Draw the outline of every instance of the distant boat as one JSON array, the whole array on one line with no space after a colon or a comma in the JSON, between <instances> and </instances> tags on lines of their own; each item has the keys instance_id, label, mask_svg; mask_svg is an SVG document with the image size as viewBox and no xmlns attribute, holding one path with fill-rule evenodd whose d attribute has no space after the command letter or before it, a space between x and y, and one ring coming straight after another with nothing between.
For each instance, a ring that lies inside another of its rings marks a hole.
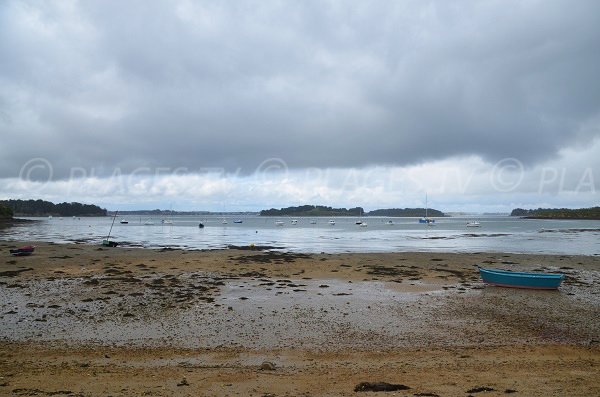
<instances>
[{"instance_id":1,"label":"distant boat","mask_svg":"<svg viewBox=\"0 0 600 397\"><path fill-rule=\"evenodd\" d=\"M148 220L144 222L144 225L154 225L154 222L150 221L152 220Z\"/></svg>"},{"instance_id":2,"label":"distant boat","mask_svg":"<svg viewBox=\"0 0 600 397\"><path fill-rule=\"evenodd\" d=\"M292 226L293 225L297 225L298 221L299 220L294 219L292 220L291 221Z\"/></svg>"},{"instance_id":3,"label":"distant boat","mask_svg":"<svg viewBox=\"0 0 600 397\"><path fill-rule=\"evenodd\" d=\"M386 224L389 225L393 225L394 224L392 220L388 220Z\"/></svg>"},{"instance_id":4,"label":"distant boat","mask_svg":"<svg viewBox=\"0 0 600 397\"><path fill-rule=\"evenodd\" d=\"M16 256L27 256L31 255L34 251L35 247L31 245L27 245L29 246L23 246L19 248L15 249L10 249L9 251L11 255Z\"/></svg>"},{"instance_id":5,"label":"distant boat","mask_svg":"<svg viewBox=\"0 0 600 397\"><path fill-rule=\"evenodd\" d=\"M480 222L476 221L471 221L473 222L468 222L466 223L466 227L479 227L481 226Z\"/></svg>"},{"instance_id":6,"label":"distant boat","mask_svg":"<svg viewBox=\"0 0 600 397\"><path fill-rule=\"evenodd\" d=\"M317 224L317 221L316 220L312 220L311 219L310 224Z\"/></svg>"},{"instance_id":7,"label":"distant boat","mask_svg":"<svg viewBox=\"0 0 600 397\"><path fill-rule=\"evenodd\" d=\"M428 198L426 193L426 201L425 212L425 216L419 219L419 223L423 224L427 224L429 226L435 226L435 220L428 217Z\"/></svg>"},{"instance_id":8,"label":"distant boat","mask_svg":"<svg viewBox=\"0 0 600 397\"><path fill-rule=\"evenodd\" d=\"M173 223L172 219L172 215L173 211L172 210L172 206L170 206L169 211L169 219L165 219L161 220L162 225L163 224L172 225Z\"/></svg>"},{"instance_id":9,"label":"distant boat","mask_svg":"<svg viewBox=\"0 0 600 397\"><path fill-rule=\"evenodd\" d=\"M366 227L368 226L367 222L361 222L359 226L360 227Z\"/></svg>"},{"instance_id":10,"label":"distant boat","mask_svg":"<svg viewBox=\"0 0 600 397\"><path fill-rule=\"evenodd\" d=\"M204 228L204 224L200 222L198 226L200 228Z\"/></svg>"},{"instance_id":11,"label":"distant boat","mask_svg":"<svg viewBox=\"0 0 600 397\"><path fill-rule=\"evenodd\" d=\"M479 268L481 277L484 283L497 286L517 288L538 289L557 289L564 278L564 274L542 273L519 272L496 269L489 269Z\"/></svg>"},{"instance_id":12,"label":"distant boat","mask_svg":"<svg viewBox=\"0 0 600 397\"><path fill-rule=\"evenodd\" d=\"M284 226L284 222L280 220L277 220L275 223L276 226Z\"/></svg>"},{"instance_id":13,"label":"distant boat","mask_svg":"<svg viewBox=\"0 0 600 397\"><path fill-rule=\"evenodd\" d=\"M119 222L122 224L128 224L129 222L127 220L123 219Z\"/></svg>"},{"instance_id":14,"label":"distant boat","mask_svg":"<svg viewBox=\"0 0 600 397\"><path fill-rule=\"evenodd\" d=\"M241 220L234 220L234 222L232 223L239 224L243 223L243 221Z\"/></svg>"},{"instance_id":15,"label":"distant boat","mask_svg":"<svg viewBox=\"0 0 600 397\"><path fill-rule=\"evenodd\" d=\"M335 225L336 222L333 220L329 220L328 224L329 222L329 226L330 224L331 226Z\"/></svg>"},{"instance_id":16,"label":"distant boat","mask_svg":"<svg viewBox=\"0 0 600 397\"><path fill-rule=\"evenodd\" d=\"M362 210L360 210L359 217L359 219L354 223L357 225L361 226L363 223L362 218L361 220L362 216Z\"/></svg>"},{"instance_id":17,"label":"distant boat","mask_svg":"<svg viewBox=\"0 0 600 397\"><path fill-rule=\"evenodd\" d=\"M221 223L225 225L226 224L228 224L228 221L225 219L223 219Z\"/></svg>"}]
</instances>

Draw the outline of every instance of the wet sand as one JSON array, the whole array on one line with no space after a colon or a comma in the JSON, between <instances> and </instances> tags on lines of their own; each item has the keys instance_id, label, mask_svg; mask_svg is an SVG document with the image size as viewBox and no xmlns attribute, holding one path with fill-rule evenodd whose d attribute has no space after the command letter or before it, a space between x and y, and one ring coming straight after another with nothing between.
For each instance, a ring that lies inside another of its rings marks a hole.
<instances>
[{"instance_id":1,"label":"wet sand","mask_svg":"<svg viewBox=\"0 0 600 397\"><path fill-rule=\"evenodd\" d=\"M557 256L484 253L464 254L416 253L311 255L243 249L195 251L108 248L79 244L63 245L40 243L31 257L9 257L8 249L29 243L0 242L0 395L128 396L133 395L350 396L359 382L384 382L406 385L408 389L381 394L407 396L504 395L600 395L600 258L588 256ZM532 271L560 271L568 275L560 291L529 291L483 286L476 265Z\"/></svg>"}]
</instances>

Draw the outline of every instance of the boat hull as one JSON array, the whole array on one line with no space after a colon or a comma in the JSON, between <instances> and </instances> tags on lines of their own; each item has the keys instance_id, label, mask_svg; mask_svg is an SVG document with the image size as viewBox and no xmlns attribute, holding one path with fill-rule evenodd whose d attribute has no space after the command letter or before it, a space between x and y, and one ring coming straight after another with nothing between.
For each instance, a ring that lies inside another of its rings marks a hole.
<instances>
[{"instance_id":1,"label":"boat hull","mask_svg":"<svg viewBox=\"0 0 600 397\"><path fill-rule=\"evenodd\" d=\"M32 254L34 252L35 248L34 246L24 246L17 249L13 249L9 250L9 251L12 256L28 256Z\"/></svg>"},{"instance_id":2,"label":"boat hull","mask_svg":"<svg viewBox=\"0 0 600 397\"><path fill-rule=\"evenodd\" d=\"M489 269L479 268L481 277L484 283L496 286L514 288L537 289L553 290L558 288L565 276L561 274L517 272L495 269Z\"/></svg>"}]
</instances>

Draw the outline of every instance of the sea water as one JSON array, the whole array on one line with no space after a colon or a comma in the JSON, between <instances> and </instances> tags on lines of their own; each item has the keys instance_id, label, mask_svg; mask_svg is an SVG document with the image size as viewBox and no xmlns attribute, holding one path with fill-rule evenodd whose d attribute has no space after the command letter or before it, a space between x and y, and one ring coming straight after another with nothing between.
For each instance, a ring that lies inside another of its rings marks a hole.
<instances>
[{"instance_id":1,"label":"sea water","mask_svg":"<svg viewBox=\"0 0 600 397\"><path fill-rule=\"evenodd\" d=\"M0 238L7 240L100 244L107 236L110 229L110 239L126 246L153 248L212 249L224 248L230 245L245 246L252 244L288 251L313 253L426 251L435 252L495 252L600 255L600 221L588 220L538 220L504 216L450 217L436 219L436 227L418 223L418 218L363 217L366 227L355 224L360 218L353 217L317 218L265 217L256 215L196 216L183 215L170 218L171 224L161 222L166 218L142 216L126 216L117 218L111 230L112 217L50 218L26 218L34 221L0 229ZM466 227L469 221L478 221L481 227ZM121 224L120 219L126 219L129 224ZM282 221L284 226L278 226L275 221ZM328 224L330 219L335 220L335 225ZM297 220L297 224L292 223L293 218ZM205 228L198 228L201 222ZM239 219L243 223L233 223Z\"/></svg>"}]
</instances>

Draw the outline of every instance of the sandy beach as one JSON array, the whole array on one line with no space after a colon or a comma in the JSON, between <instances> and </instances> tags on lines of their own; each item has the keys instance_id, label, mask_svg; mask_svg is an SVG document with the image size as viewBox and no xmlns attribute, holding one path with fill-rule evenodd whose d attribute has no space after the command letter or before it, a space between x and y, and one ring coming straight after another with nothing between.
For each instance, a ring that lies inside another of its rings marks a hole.
<instances>
[{"instance_id":1,"label":"sandy beach","mask_svg":"<svg viewBox=\"0 0 600 397\"><path fill-rule=\"evenodd\" d=\"M600 396L600 258L596 256L525 255L502 253L447 254L443 253L315 254L284 253L246 247L208 251L156 250L6 241L0 243L0 396L222 396L348 396L364 394L353 390L362 382L383 382L406 386L394 391L366 395L431 396L503 395L532 396ZM528 291L485 286L478 276L477 265L531 271L560 271L568 276L559 291ZM37 246L34 256L10 257L9 248L31 243Z\"/></svg>"}]
</instances>

